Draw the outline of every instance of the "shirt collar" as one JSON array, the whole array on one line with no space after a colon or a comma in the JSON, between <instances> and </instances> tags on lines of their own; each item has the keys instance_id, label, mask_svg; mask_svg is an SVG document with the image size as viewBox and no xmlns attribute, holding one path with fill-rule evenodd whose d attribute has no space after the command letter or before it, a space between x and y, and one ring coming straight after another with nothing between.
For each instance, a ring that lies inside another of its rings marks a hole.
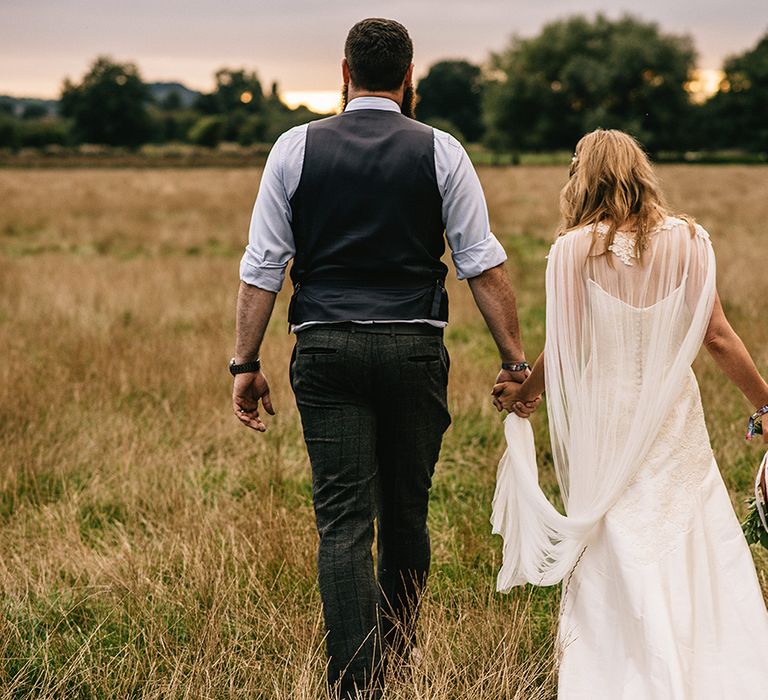
<instances>
[{"instance_id":1,"label":"shirt collar","mask_svg":"<svg viewBox=\"0 0 768 700\"><path fill-rule=\"evenodd\" d=\"M371 96L362 96L351 99L344 110L347 111L352 111L366 109L401 112L401 108L395 101L385 97Z\"/></svg>"}]
</instances>

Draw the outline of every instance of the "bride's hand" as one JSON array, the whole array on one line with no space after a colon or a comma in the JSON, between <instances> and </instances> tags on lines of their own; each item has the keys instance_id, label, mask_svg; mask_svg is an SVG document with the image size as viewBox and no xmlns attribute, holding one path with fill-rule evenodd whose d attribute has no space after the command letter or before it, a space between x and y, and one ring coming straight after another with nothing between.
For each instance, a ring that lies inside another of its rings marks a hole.
<instances>
[{"instance_id":1,"label":"bride's hand","mask_svg":"<svg viewBox=\"0 0 768 700\"><path fill-rule=\"evenodd\" d=\"M509 412L513 412L520 417L527 418L535 411L541 401L541 397L537 396L532 399L527 396L525 392L524 385L513 382L503 382L494 385L492 392L494 396L494 404L498 411L505 410Z\"/></svg>"}]
</instances>

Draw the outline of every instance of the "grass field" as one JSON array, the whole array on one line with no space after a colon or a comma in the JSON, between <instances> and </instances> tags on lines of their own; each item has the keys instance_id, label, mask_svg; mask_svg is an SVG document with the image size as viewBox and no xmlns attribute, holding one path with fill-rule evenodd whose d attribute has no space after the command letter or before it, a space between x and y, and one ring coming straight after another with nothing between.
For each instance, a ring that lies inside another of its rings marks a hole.
<instances>
[{"instance_id":1,"label":"grass field","mask_svg":"<svg viewBox=\"0 0 768 700\"><path fill-rule=\"evenodd\" d=\"M0 698L187 698L312 699L322 697L323 634L315 575L315 539L308 466L287 376L292 339L285 331L286 295L282 294L261 355L278 412L264 436L243 429L231 414L227 363L232 351L237 267L260 174L259 169L45 170L0 170L0 607ZM452 358L450 401L453 419L436 473L432 502L433 571L422 620L423 667L388 690L386 700L543 700L555 697L551 657L559 591L524 589L502 598L493 591L501 543L489 534L490 503L502 442L501 419L488 400L497 362L493 345L465 285L451 280L452 319L446 339ZM718 256L720 289L728 314L764 371L768 369L765 271L768 254L768 167L666 166L660 170L673 206L696 217L712 234ZM544 326L543 270L557 217L557 193L565 175L564 167L481 169L495 231L508 250L529 357L541 350ZM708 357L701 357L696 367L716 455L740 516L760 452L742 441L748 406L733 387L725 386ZM544 413L534 419L542 462L548 459ZM763 588L768 594L768 557L755 551Z\"/></svg>"}]
</instances>

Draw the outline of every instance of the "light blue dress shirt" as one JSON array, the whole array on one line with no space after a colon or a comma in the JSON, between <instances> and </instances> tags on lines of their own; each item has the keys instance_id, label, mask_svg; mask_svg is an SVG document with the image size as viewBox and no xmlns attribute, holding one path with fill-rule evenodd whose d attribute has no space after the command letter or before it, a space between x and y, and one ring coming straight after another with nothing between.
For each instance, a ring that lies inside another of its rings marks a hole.
<instances>
[{"instance_id":1,"label":"light blue dress shirt","mask_svg":"<svg viewBox=\"0 0 768 700\"><path fill-rule=\"evenodd\" d=\"M302 171L308 124L303 124L283 133L275 143L266 162L251 219L248 244L240 264L240 279L247 284L277 293L282 287L287 265L295 254L295 245L291 226L292 216L290 201L298 186ZM442 215L446 236L459 279L471 278L506 261L506 252L490 230L487 208L481 185L467 153L458 141L446 132L433 128L437 183L442 200ZM369 109L400 111L399 105L386 97L358 97L348 103L346 110ZM440 326L446 324L433 320L417 320ZM300 330L310 324L302 324L292 330ZM364 319L349 319L350 321L371 322Z\"/></svg>"}]
</instances>

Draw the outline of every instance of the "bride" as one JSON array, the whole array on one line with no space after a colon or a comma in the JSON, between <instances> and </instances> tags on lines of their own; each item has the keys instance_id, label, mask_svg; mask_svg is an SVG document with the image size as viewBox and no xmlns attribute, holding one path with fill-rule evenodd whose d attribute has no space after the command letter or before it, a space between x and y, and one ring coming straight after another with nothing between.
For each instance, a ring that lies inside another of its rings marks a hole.
<instances>
[{"instance_id":1,"label":"bride","mask_svg":"<svg viewBox=\"0 0 768 700\"><path fill-rule=\"evenodd\" d=\"M580 139L561 198L562 225L547 260L546 347L524 384L499 384L494 389L496 406L515 412L504 422L508 448L499 466L492 520L494 531L504 537L503 563L496 586L502 591L527 583L547 585L563 582L559 636L559 698L567 700L731 700L764 696L768 687L768 617L751 555L713 456L692 364L703 342L719 367L758 411L768 405L768 387L724 314L715 288L715 259L708 232L687 218L670 216L648 157L631 136L614 130L597 130ZM555 509L538 486L533 438L524 403L534 401L546 387L553 458L566 514Z\"/></svg>"}]
</instances>

